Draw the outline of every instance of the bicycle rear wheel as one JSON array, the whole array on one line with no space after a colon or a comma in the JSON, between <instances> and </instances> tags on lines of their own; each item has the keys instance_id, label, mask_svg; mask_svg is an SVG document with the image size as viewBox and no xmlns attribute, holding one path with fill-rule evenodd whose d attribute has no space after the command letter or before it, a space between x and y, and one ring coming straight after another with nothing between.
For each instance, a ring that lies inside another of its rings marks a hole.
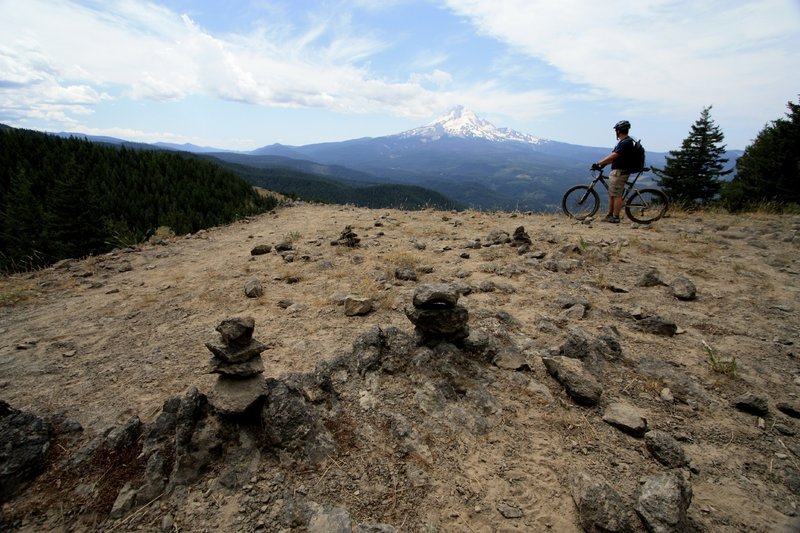
<instances>
[{"instance_id":1,"label":"bicycle rear wheel","mask_svg":"<svg viewBox=\"0 0 800 533\"><path fill-rule=\"evenodd\" d=\"M582 220L595 214L598 210L600 203L598 194L594 189L590 189L588 185L578 185L571 188L563 195L561 205L565 214L578 220Z\"/></svg>"},{"instance_id":2,"label":"bicycle rear wheel","mask_svg":"<svg viewBox=\"0 0 800 533\"><path fill-rule=\"evenodd\" d=\"M658 220L667 212L669 205L668 197L661 191L657 189L632 190L624 207L627 216L634 222L645 224Z\"/></svg>"}]
</instances>

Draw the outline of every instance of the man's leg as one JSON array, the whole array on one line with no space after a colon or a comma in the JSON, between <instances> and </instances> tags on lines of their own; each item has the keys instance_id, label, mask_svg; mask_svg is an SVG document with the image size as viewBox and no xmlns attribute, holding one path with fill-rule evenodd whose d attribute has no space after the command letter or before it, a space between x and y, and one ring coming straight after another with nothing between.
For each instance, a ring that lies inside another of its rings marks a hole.
<instances>
[{"instance_id":1,"label":"man's leg","mask_svg":"<svg viewBox=\"0 0 800 533\"><path fill-rule=\"evenodd\" d=\"M610 201L612 205L611 212L612 215L618 218L620 214L622 207L622 199L621 195L616 197L612 197Z\"/></svg>"}]
</instances>

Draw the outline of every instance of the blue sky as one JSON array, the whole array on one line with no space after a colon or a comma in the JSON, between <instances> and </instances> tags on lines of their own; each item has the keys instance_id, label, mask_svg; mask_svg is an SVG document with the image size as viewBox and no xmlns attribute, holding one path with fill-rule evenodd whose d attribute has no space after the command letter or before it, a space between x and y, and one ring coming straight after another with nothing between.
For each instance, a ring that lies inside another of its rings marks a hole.
<instances>
[{"instance_id":1,"label":"blue sky","mask_svg":"<svg viewBox=\"0 0 800 533\"><path fill-rule=\"evenodd\" d=\"M0 0L0 123L45 131L77 131L147 142L166 141L247 150L274 143L295 145L395 134L430 122L460 104L497 125L548 139L593 146L613 145L612 125L621 118L632 121L632 133L653 151L677 150L705 106L713 105L711 115L724 134L728 148L744 148L769 121L784 117L787 101L798 101L800 83L800 0L556 0L252 0L246 1Z\"/></svg>"}]
</instances>

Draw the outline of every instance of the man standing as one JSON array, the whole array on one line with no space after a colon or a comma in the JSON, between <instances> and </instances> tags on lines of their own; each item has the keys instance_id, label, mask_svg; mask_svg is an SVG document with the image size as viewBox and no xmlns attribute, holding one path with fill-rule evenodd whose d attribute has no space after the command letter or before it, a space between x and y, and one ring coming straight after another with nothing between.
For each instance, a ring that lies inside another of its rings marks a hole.
<instances>
[{"instance_id":1,"label":"man standing","mask_svg":"<svg viewBox=\"0 0 800 533\"><path fill-rule=\"evenodd\" d=\"M625 185L633 167L634 149L633 139L628 134L631 124L626 120L615 123L614 128L618 142L610 154L593 165L592 170L598 170L610 163L612 169L609 179L609 204L608 213L603 222L620 223L619 217L622 206L622 196Z\"/></svg>"}]
</instances>

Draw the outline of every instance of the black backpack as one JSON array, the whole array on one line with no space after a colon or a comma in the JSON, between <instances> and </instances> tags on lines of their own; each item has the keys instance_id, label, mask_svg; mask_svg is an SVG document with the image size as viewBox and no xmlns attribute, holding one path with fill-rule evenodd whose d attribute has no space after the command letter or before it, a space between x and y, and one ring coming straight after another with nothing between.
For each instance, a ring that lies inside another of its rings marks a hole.
<instances>
[{"instance_id":1,"label":"black backpack","mask_svg":"<svg viewBox=\"0 0 800 533\"><path fill-rule=\"evenodd\" d=\"M640 140L635 139L631 137L632 141L632 146L630 160L630 165L632 168L628 169L631 173L640 172L645 168L645 150Z\"/></svg>"}]
</instances>

